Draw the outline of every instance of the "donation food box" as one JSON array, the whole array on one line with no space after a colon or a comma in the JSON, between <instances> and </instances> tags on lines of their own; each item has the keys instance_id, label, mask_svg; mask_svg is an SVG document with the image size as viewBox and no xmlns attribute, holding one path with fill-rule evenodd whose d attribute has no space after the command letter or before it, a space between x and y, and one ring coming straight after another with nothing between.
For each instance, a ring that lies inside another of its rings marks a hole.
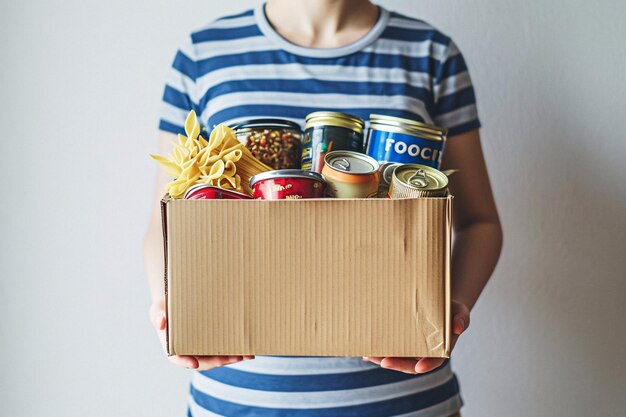
<instances>
[{"instance_id":1,"label":"donation food box","mask_svg":"<svg viewBox=\"0 0 626 417\"><path fill-rule=\"evenodd\" d=\"M166 196L162 201L167 322L167 350L170 355L402 356L409 357L448 357L450 352L450 257L452 198L282 200L278 201L234 200L193 200L171 199Z\"/></svg>"}]
</instances>

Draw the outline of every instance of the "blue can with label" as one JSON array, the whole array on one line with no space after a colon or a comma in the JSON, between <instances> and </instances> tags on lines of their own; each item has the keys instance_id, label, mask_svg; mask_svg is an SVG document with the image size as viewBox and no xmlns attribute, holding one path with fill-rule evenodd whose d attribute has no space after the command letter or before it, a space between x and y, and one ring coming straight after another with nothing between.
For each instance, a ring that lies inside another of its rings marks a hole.
<instances>
[{"instance_id":1,"label":"blue can with label","mask_svg":"<svg viewBox=\"0 0 626 417\"><path fill-rule=\"evenodd\" d=\"M370 119L370 125L367 140L367 154L375 159L380 163L393 162L397 163L426 165L438 169L440 165L444 149L447 130L436 126L430 125L407 119L371 114Z\"/></svg>"}]
</instances>

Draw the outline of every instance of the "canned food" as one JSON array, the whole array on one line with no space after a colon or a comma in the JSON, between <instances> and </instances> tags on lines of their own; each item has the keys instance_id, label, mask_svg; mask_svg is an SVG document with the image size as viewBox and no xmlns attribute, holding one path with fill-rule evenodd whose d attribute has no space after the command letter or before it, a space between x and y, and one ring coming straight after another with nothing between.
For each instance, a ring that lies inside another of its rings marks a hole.
<instances>
[{"instance_id":1,"label":"canned food","mask_svg":"<svg viewBox=\"0 0 626 417\"><path fill-rule=\"evenodd\" d=\"M281 119L255 119L243 122L233 127L238 140L243 143L251 152L253 156L265 164L276 170L283 169L295 169L300 168L302 144L301 139L302 135L300 126L293 122Z\"/></svg>"},{"instance_id":2,"label":"canned food","mask_svg":"<svg viewBox=\"0 0 626 417\"><path fill-rule=\"evenodd\" d=\"M379 177L379 165L376 160L366 155L360 153L349 151L334 151L329 153L325 157L325 163L322 173L327 181L330 195L336 198L372 198L377 197Z\"/></svg>"},{"instance_id":3,"label":"canned food","mask_svg":"<svg viewBox=\"0 0 626 417\"><path fill-rule=\"evenodd\" d=\"M362 153L364 149L363 140L364 121L357 117L344 113L325 111L311 113L307 115L306 120L305 131L303 139L302 160L302 169L317 172L321 172L323 168L325 155L329 152L337 150L348 150Z\"/></svg>"},{"instance_id":4,"label":"canned food","mask_svg":"<svg viewBox=\"0 0 626 417\"><path fill-rule=\"evenodd\" d=\"M377 197L382 198L387 197L392 179L393 173L396 167L403 165L399 163L386 162L380 165L379 174L379 183Z\"/></svg>"},{"instance_id":5,"label":"canned food","mask_svg":"<svg viewBox=\"0 0 626 417\"><path fill-rule=\"evenodd\" d=\"M265 172L251 177L250 186L253 190L253 198L263 200L300 199L323 198L326 184L322 175L318 173L293 169L287 170L278 170Z\"/></svg>"},{"instance_id":6,"label":"canned food","mask_svg":"<svg viewBox=\"0 0 626 417\"><path fill-rule=\"evenodd\" d=\"M371 114L368 136L367 153L381 163L386 162L411 163L426 165L431 167L439 168L444 149L447 130L436 126L418 122L413 120L381 115Z\"/></svg>"},{"instance_id":7,"label":"canned food","mask_svg":"<svg viewBox=\"0 0 626 417\"><path fill-rule=\"evenodd\" d=\"M448 177L442 172L434 168L424 165L412 164L410 165L403 165L395 168L389 190L388 198L397 199L423 197L445 197L448 193Z\"/></svg>"},{"instance_id":8,"label":"canned food","mask_svg":"<svg viewBox=\"0 0 626 417\"><path fill-rule=\"evenodd\" d=\"M229 190L206 184L198 184L189 188L184 195L184 199L191 200L218 199L252 199L248 195Z\"/></svg>"}]
</instances>

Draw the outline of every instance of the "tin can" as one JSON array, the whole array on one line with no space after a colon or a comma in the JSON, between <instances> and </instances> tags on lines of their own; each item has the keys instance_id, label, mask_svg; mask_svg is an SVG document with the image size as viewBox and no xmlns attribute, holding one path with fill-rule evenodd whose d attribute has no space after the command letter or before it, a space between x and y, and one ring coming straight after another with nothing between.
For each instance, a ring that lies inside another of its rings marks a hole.
<instances>
[{"instance_id":1,"label":"tin can","mask_svg":"<svg viewBox=\"0 0 626 417\"><path fill-rule=\"evenodd\" d=\"M367 146L367 153L380 163L389 162L421 164L435 168L439 168L444 149L447 130L439 127L418 122L413 120L375 114L371 114Z\"/></svg>"},{"instance_id":2,"label":"tin can","mask_svg":"<svg viewBox=\"0 0 626 417\"><path fill-rule=\"evenodd\" d=\"M448 178L444 173L434 168L428 166L415 164L403 165L395 168L389 190L388 198L396 199L426 197L445 197L448 193Z\"/></svg>"},{"instance_id":3,"label":"tin can","mask_svg":"<svg viewBox=\"0 0 626 417\"><path fill-rule=\"evenodd\" d=\"M253 190L253 198L263 200L301 199L320 198L324 198L326 182L321 174L312 172L292 169L286 170L278 170L265 172L251 177L250 186Z\"/></svg>"},{"instance_id":4,"label":"tin can","mask_svg":"<svg viewBox=\"0 0 626 417\"><path fill-rule=\"evenodd\" d=\"M322 173L327 181L330 196L337 198L372 198L377 197L379 177L379 165L377 161L367 155L350 151L335 151L328 153L325 157L325 163Z\"/></svg>"},{"instance_id":5,"label":"tin can","mask_svg":"<svg viewBox=\"0 0 626 417\"><path fill-rule=\"evenodd\" d=\"M388 162L380 164L379 175L379 183L377 197L380 198L386 198L389 192L389 187L391 183L393 174L395 168L402 165L399 163Z\"/></svg>"},{"instance_id":6,"label":"tin can","mask_svg":"<svg viewBox=\"0 0 626 417\"><path fill-rule=\"evenodd\" d=\"M248 195L233 191L206 184L198 184L189 188L184 195L184 199L189 200L219 199L252 199Z\"/></svg>"},{"instance_id":7,"label":"tin can","mask_svg":"<svg viewBox=\"0 0 626 417\"><path fill-rule=\"evenodd\" d=\"M364 121L358 117L343 113L327 111L322 111L309 114L306 118L305 132L303 137L302 160L302 169L317 172L321 172L323 168L324 158L327 153L337 150L348 150L358 152L364 152L364 139L363 135L364 125Z\"/></svg>"},{"instance_id":8,"label":"tin can","mask_svg":"<svg viewBox=\"0 0 626 417\"><path fill-rule=\"evenodd\" d=\"M283 169L296 169L300 168L301 159L302 135L301 129L299 125L288 120L278 119L255 119L248 120L233 126L237 139L247 147L255 158L276 170Z\"/></svg>"}]
</instances>

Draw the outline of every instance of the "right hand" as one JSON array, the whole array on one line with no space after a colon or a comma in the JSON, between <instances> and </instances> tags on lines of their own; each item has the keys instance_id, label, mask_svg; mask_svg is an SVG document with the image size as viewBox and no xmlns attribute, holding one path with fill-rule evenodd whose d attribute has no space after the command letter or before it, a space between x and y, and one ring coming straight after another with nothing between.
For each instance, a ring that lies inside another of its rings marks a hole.
<instances>
[{"instance_id":1,"label":"right hand","mask_svg":"<svg viewBox=\"0 0 626 417\"><path fill-rule=\"evenodd\" d=\"M168 360L173 364L190 369L201 370L209 370L221 366L236 363L245 360L254 359L254 356L202 356L180 355L168 356ZM154 302L150 308L150 315L151 321L157 332L160 341L166 353L166 336L165 331L166 325L165 302L163 299Z\"/></svg>"}]
</instances>

